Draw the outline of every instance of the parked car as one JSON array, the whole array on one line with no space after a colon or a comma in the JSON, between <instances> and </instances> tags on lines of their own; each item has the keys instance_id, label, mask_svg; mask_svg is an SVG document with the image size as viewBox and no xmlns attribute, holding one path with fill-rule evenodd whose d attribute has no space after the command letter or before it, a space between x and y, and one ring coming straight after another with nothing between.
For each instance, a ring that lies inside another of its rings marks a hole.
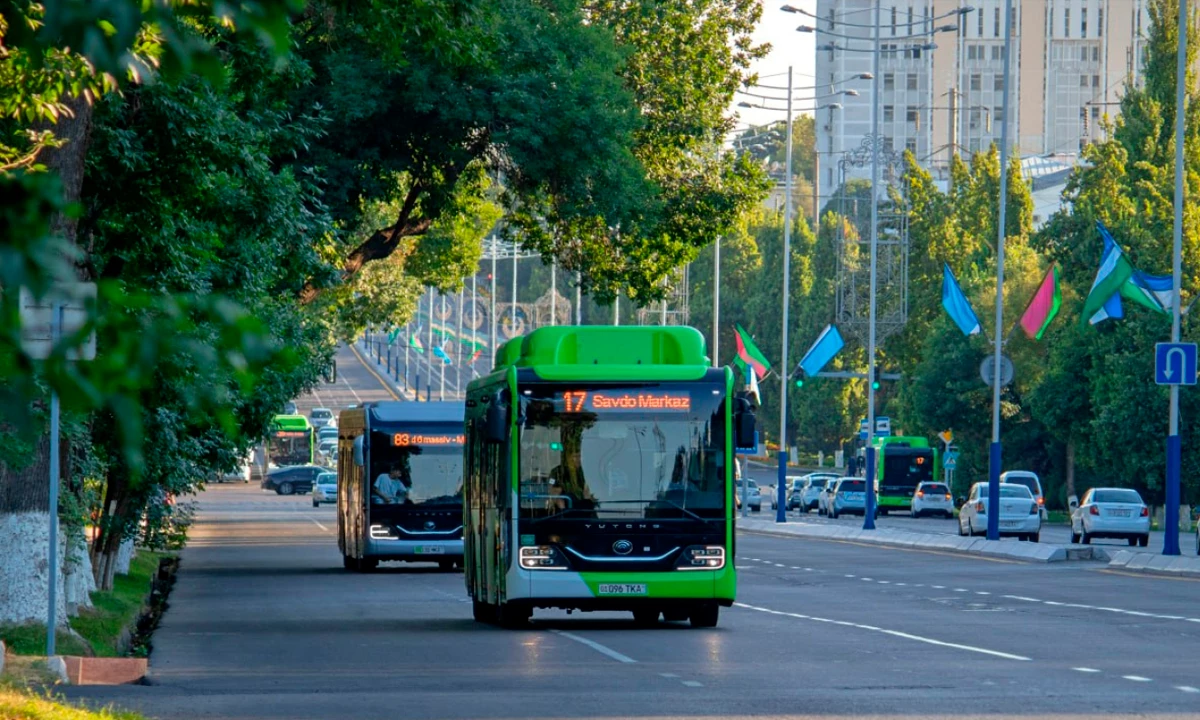
<instances>
[{"instance_id":1,"label":"parked car","mask_svg":"<svg viewBox=\"0 0 1200 720\"><path fill-rule=\"evenodd\" d=\"M841 476L825 473L813 473L806 476L799 490L795 495L795 503L789 502L789 507L794 507L805 513L818 508L820 495L828 483L834 482Z\"/></svg>"},{"instance_id":2,"label":"parked car","mask_svg":"<svg viewBox=\"0 0 1200 720\"><path fill-rule=\"evenodd\" d=\"M1045 498L1038 475L1031 471L1015 470L1001 473L999 480L1003 483L1011 483L1025 486L1030 492L1038 503L1042 520L1048 519L1048 512L1045 506Z\"/></svg>"},{"instance_id":3,"label":"parked car","mask_svg":"<svg viewBox=\"0 0 1200 720\"><path fill-rule=\"evenodd\" d=\"M337 473L333 472L323 472L318 474L314 483L312 494L312 503L313 507L318 507L323 503L329 503L336 504L337 500Z\"/></svg>"},{"instance_id":4,"label":"parked car","mask_svg":"<svg viewBox=\"0 0 1200 720\"><path fill-rule=\"evenodd\" d=\"M1000 507L998 512L999 536L1012 536L1038 543L1040 537L1041 519L1040 506L1026 486L1013 483L1001 483L999 487L1000 493ZM960 509L958 521L959 536L986 535L989 508L987 481L973 484L969 495Z\"/></svg>"},{"instance_id":5,"label":"parked car","mask_svg":"<svg viewBox=\"0 0 1200 720\"><path fill-rule=\"evenodd\" d=\"M756 482L750 478L745 480L735 480L735 492L739 500L741 499L743 490L743 482L746 482L746 503L750 510L756 512L761 511L762 505L761 493Z\"/></svg>"},{"instance_id":6,"label":"parked car","mask_svg":"<svg viewBox=\"0 0 1200 720\"><path fill-rule=\"evenodd\" d=\"M328 469L314 465L301 465L273 469L268 472L261 483L262 490L271 490L280 495L303 494L311 492L316 477Z\"/></svg>"},{"instance_id":7,"label":"parked car","mask_svg":"<svg viewBox=\"0 0 1200 720\"><path fill-rule=\"evenodd\" d=\"M317 429L328 427L336 427L336 420L333 413L329 408L313 408L310 414L310 422L313 427Z\"/></svg>"},{"instance_id":8,"label":"parked car","mask_svg":"<svg viewBox=\"0 0 1200 720\"><path fill-rule=\"evenodd\" d=\"M833 520L844 514L864 515L866 506L865 490L866 480L859 478L849 478L843 477L837 479L831 491L827 491L827 513Z\"/></svg>"},{"instance_id":9,"label":"parked car","mask_svg":"<svg viewBox=\"0 0 1200 720\"><path fill-rule=\"evenodd\" d=\"M786 482L785 487L785 506L788 510L792 510L791 498L794 491L803 485L803 476L794 476L790 475L785 477ZM768 493L771 501L771 509L777 509L778 505L778 494L775 487Z\"/></svg>"},{"instance_id":10,"label":"parked car","mask_svg":"<svg viewBox=\"0 0 1200 720\"><path fill-rule=\"evenodd\" d=\"M1130 546L1148 546L1150 527L1150 510L1136 490L1121 488L1093 488L1084 493L1081 504L1072 511L1072 541L1088 544L1095 538L1126 539Z\"/></svg>"},{"instance_id":11,"label":"parked car","mask_svg":"<svg viewBox=\"0 0 1200 720\"><path fill-rule=\"evenodd\" d=\"M806 476L787 476L786 495L786 501L785 508L789 511L799 507L799 502L800 494L806 482Z\"/></svg>"},{"instance_id":12,"label":"parked car","mask_svg":"<svg viewBox=\"0 0 1200 720\"><path fill-rule=\"evenodd\" d=\"M933 482L927 481L919 484L913 497L911 508L911 517L916 518L925 515L938 515L948 518L953 517L953 498L949 487L944 482Z\"/></svg>"}]
</instances>

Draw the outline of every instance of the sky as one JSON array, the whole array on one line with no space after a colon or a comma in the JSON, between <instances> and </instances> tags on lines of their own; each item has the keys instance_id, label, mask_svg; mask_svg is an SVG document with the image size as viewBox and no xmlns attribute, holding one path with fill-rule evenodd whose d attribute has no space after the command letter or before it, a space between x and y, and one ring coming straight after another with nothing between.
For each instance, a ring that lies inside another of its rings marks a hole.
<instances>
[{"instance_id":1,"label":"sky","mask_svg":"<svg viewBox=\"0 0 1200 720\"><path fill-rule=\"evenodd\" d=\"M812 75L815 68L814 34L796 32L795 28L810 19L805 16L787 13L780 10L787 0L766 0L763 5L762 17L754 34L756 44L769 43L773 48L768 55L754 63L752 70L758 73L760 83L782 87L786 86L786 75L789 64L793 66L793 87L804 87L813 85ZM757 99L738 96L731 110L740 117L739 125L751 124L758 125L784 119L785 113L759 109L737 107L736 103L740 101L763 102ZM797 6L807 10L815 10L815 0L792 0ZM759 94L784 97L785 90L758 90ZM785 102L768 102L770 106L783 108ZM798 98L812 93L802 90L797 93ZM798 100L797 105L803 106L811 104Z\"/></svg>"}]
</instances>

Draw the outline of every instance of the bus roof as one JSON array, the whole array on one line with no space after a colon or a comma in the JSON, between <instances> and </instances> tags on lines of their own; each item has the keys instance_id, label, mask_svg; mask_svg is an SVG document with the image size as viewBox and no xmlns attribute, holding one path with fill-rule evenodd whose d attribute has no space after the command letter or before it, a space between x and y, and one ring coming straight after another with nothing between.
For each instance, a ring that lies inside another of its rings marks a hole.
<instances>
[{"instance_id":1,"label":"bus roof","mask_svg":"<svg viewBox=\"0 0 1200 720\"><path fill-rule=\"evenodd\" d=\"M420 402L398 401L381 401L368 404L366 410L370 413L372 423L431 422L452 422L463 423L465 415L465 402Z\"/></svg>"},{"instance_id":2,"label":"bus roof","mask_svg":"<svg viewBox=\"0 0 1200 720\"><path fill-rule=\"evenodd\" d=\"M273 417L272 422L273 428L281 430L303 430L311 428L308 418L302 415L294 415L280 414Z\"/></svg>"},{"instance_id":3,"label":"bus roof","mask_svg":"<svg viewBox=\"0 0 1200 720\"><path fill-rule=\"evenodd\" d=\"M699 379L710 368L703 337L695 328L683 326L554 326L539 328L526 336L515 338L499 348L496 357L496 370L507 367L532 368L541 376L550 379L573 379L586 377L661 376L666 379Z\"/></svg>"},{"instance_id":4,"label":"bus roof","mask_svg":"<svg viewBox=\"0 0 1200 720\"><path fill-rule=\"evenodd\" d=\"M927 438L918 436L897 436L893 437L879 437L875 439L876 445L880 447L885 447L891 445L902 447L908 447L914 449L929 449L930 445Z\"/></svg>"}]
</instances>

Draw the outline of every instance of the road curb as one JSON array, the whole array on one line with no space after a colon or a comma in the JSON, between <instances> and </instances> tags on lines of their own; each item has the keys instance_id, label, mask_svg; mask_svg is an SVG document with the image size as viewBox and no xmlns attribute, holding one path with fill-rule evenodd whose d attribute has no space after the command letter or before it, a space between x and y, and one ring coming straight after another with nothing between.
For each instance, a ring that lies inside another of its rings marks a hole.
<instances>
[{"instance_id":1,"label":"road curb","mask_svg":"<svg viewBox=\"0 0 1200 720\"><path fill-rule=\"evenodd\" d=\"M1168 556L1150 553L1119 550L1111 558L1108 564L1108 568L1158 575L1181 577L1200 578L1200 556Z\"/></svg>"},{"instance_id":2,"label":"road curb","mask_svg":"<svg viewBox=\"0 0 1200 720\"><path fill-rule=\"evenodd\" d=\"M965 555L1007 559L1036 563L1076 561L1108 561L1109 557L1102 549L1089 546L1021 542L1014 539L1007 539L996 542L977 537L964 537L888 529L864 530L855 528L808 524L794 521L784 524L751 518L738 518L738 528L743 531L779 537L854 542L909 549L953 552Z\"/></svg>"}]
</instances>

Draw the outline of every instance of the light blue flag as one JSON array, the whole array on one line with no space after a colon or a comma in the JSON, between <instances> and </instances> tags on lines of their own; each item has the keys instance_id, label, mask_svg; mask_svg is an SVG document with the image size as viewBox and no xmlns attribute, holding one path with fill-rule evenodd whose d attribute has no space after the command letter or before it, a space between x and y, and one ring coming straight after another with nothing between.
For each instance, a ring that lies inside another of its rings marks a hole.
<instances>
[{"instance_id":1,"label":"light blue flag","mask_svg":"<svg viewBox=\"0 0 1200 720\"><path fill-rule=\"evenodd\" d=\"M440 346L436 346L433 350L434 355L443 360L445 364L451 364L452 361L447 354L444 349Z\"/></svg>"},{"instance_id":2,"label":"light blue flag","mask_svg":"<svg viewBox=\"0 0 1200 720\"><path fill-rule=\"evenodd\" d=\"M981 325L969 302L964 294L948 264L944 264L942 296L942 305L950 317L965 335L970 336L981 332Z\"/></svg>"},{"instance_id":3,"label":"light blue flag","mask_svg":"<svg viewBox=\"0 0 1200 720\"><path fill-rule=\"evenodd\" d=\"M844 346L844 341L836 327L829 324L821 333L800 361L800 366L806 376L815 377L821 370Z\"/></svg>"}]
</instances>

